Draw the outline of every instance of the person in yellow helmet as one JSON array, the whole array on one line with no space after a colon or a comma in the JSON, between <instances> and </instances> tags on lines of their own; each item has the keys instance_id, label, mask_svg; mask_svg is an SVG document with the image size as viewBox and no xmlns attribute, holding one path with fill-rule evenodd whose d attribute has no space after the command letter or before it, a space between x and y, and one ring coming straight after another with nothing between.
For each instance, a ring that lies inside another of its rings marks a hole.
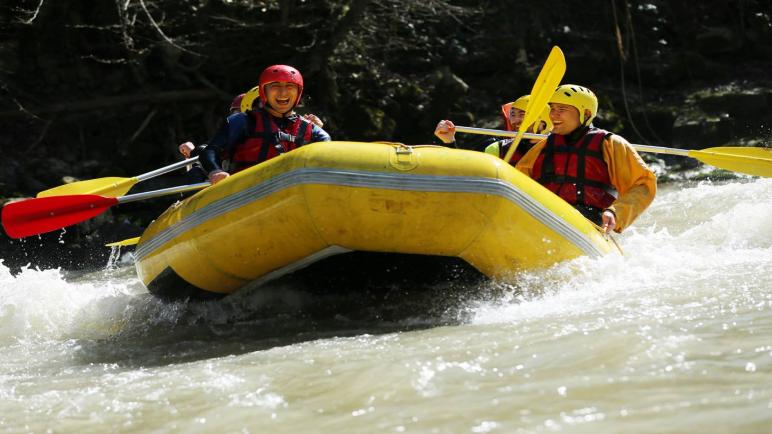
<instances>
[{"instance_id":1,"label":"person in yellow helmet","mask_svg":"<svg viewBox=\"0 0 772 434\"><path fill-rule=\"evenodd\" d=\"M528 104L530 99L530 95L525 95L512 102L504 104L501 108L503 117L505 118L505 126L508 131L518 131L525 117ZM549 133L552 128L552 124L549 118L549 107L545 105L536 122L528 127L526 132L537 133ZM499 157L503 159L508 151L513 139L509 139L497 140L486 147L485 152ZM513 166L540 140L536 139L522 141L515 151L509 163Z\"/></svg>"},{"instance_id":2,"label":"person in yellow helmet","mask_svg":"<svg viewBox=\"0 0 772 434\"><path fill-rule=\"evenodd\" d=\"M629 226L652 202L656 193L656 176L646 165L629 142L619 135L595 127L591 124L598 112L598 100L594 93L586 87L570 84L559 86L549 101L550 113L553 128L547 139L540 140L515 166L571 204L587 218L602 227L605 232L613 231L620 232Z\"/></svg>"},{"instance_id":3,"label":"person in yellow helmet","mask_svg":"<svg viewBox=\"0 0 772 434\"><path fill-rule=\"evenodd\" d=\"M504 128L508 131L515 131L519 129L524 119L530 95L525 95L512 102L507 103L501 106L501 113L504 124ZM506 139L488 138L480 144L477 148L493 155L503 158L508 150L513 139ZM445 144L456 147L455 135L456 129L454 123L449 120L441 120L436 127L434 134ZM537 121L526 131L538 133L548 132L551 128L551 123L548 116L549 107L545 105L542 113ZM530 141L525 140L519 146L510 162L513 166L524 155L537 140Z\"/></svg>"}]
</instances>

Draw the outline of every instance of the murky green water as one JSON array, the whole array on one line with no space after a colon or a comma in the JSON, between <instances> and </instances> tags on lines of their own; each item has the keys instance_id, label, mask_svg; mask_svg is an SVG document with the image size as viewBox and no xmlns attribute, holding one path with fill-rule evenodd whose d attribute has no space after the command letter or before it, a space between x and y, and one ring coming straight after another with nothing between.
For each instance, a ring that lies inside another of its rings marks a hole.
<instances>
[{"instance_id":1,"label":"murky green water","mask_svg":"<svg viewBox=\"0 0 772 434\"><path fill-rule=\"evenodd\" d=\"M72 278L58 272L27 270L15 277L0 265L0 432L183 432L334 433L398 432L429 433L523 433L560 431L574 433L767 433L772 425L772 179L715 184L664 186L649 212L618 240L628 255L572 261L541 272L522 275L514 284L435 288L416 299L366 306L329 296L315 296L288 288L282 291L249 294L216 304L160 304L146 293L130 267Z\"/></svg>"}]
</instances>

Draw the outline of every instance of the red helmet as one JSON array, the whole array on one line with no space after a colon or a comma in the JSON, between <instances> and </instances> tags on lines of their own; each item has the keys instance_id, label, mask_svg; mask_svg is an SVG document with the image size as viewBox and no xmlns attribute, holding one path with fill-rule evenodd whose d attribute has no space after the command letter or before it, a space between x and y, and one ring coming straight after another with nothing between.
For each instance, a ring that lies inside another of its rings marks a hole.
<instances>
[{"instance_id":1,"label":"red helmet","mask_svg":"<svg viewBox=\"0 0 772 434\"><path fill-rule=\"evenodd\" d=\"M229 110L231 112L235 110L237 111L241 111L241 102L245 95L244 93L243 93L236 96L231 103Z\"/></svg>"},{"instance_id":2,"label":"red helmet","mask_svg":"<svg viewBox=\"0 0 772 434\"><path fill-rule=\"evenodd\" d=\"M302 76L298 70L291 66L285 65L273 65L265 69L261 74L259 78L259 87L260 93L259 97L264 106L266 103L266 96L265 85L275 82L287 82L296 84L298 87L298 95L297 99L293 105L293 107L297 106L301 98L304 85Z\"/></svg>"}]
</instances>

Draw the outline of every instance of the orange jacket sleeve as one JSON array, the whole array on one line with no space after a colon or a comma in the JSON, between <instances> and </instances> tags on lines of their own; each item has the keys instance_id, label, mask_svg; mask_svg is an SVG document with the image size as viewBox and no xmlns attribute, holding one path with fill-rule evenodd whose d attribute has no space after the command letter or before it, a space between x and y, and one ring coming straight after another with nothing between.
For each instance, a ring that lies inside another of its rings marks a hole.
<instances>
[{"instance_id":1,"label":"orange jacket sleeve","mask_svg":"<svg viewBox=\"0 0 772 434\"><path fill-rule=\"evenodd\" d=\"M656 176L646 165L632 146L623 137L612 135L604 140L603 147L603 157L608 166L611 183L620 194L608 209L612 210L616 216L616 224L615 231L620 232L631 225L635 220L652 202L656 193ZM546 140L541 140L517 163L516 168L532 178L533 166L546 145Z\"/></svg>"},{"instance_id":2,"label":"orange jacket sleeve","mask_svg":"<svg viewBox=\"0 0 772 434\"><path fill-rule=\"evenodd\" d=\"M645 164L637 152L627 140L618 135L611 135L604 140L603 147L603 155L609 169L611 183L615 187L619 194L618 198L608 208L616 214L616 224L615 231L620 232L631 225L639 215L643 213L653 200L656 193L656 177L652 170Z\"/></svg>"}]
</instances>

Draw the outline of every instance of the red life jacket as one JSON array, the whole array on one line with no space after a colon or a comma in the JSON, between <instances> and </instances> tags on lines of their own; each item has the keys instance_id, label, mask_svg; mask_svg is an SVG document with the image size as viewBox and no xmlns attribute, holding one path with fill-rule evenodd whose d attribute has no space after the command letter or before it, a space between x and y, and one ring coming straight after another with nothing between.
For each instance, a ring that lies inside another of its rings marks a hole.
<instances>
[{"instance_id":1,"label":"red life jacket","mask_svg":"<svg viewBox=\"0 0 772 434\"><path fill-rule=\"evenodd\" d=\"M254 129L241 144L236 147L231 158L231 173L235 173L302 146L310 141L312 134L312 127L310 123L299 116L290 124L284 128L279 127L272 116L264 108L248 112L248 114L254 123Z\"/></svg>"},{"instance_id":2,"label":"red life jacket","mask_svg":"<svg viewBox=\"0 0 772 434\"><path fill-rule=\"evenodd\" d=\"M520 159L535 145L529 140L523 138L518 145L509 163L514 167ZM513 141L512 140L501 141L499 147L499 158L504 159Z\"/></svg>"},{"instance_id":3,"label":"red life jacket","mask_svg":"<svg viewBox=\"0 0 772 434\"><path fill-rule=\"evenodd\" d=\"M603 140L612 133L598 128L591 128L573 143L567 143L565 135L550 134L545 147L535 162L533 168L533 178L582 212L586 216L592 220L598 219L603 210L612 204L618 195L617 191L611 184L608 167L603 158Z\"/></svg>"}]
</instances>

